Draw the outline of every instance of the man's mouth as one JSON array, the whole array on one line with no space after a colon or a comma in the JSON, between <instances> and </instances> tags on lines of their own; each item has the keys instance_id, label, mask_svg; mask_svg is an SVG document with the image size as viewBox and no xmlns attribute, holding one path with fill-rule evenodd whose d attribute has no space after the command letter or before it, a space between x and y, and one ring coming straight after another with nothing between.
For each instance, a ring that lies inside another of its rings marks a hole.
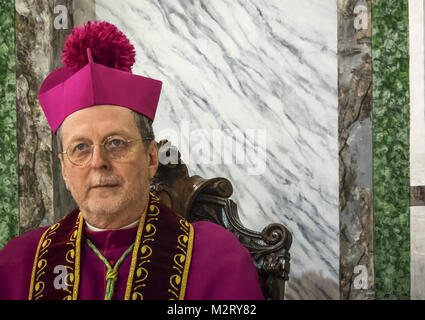
<instances>
[{"instance_id":1,"label":"man's mouth","mask_svg":"<svg viewBox=\"0 0 425 320\"><path fill-rule=\"evenodd\" d=\"M93 189L104 189L113 188L118 186L118 184L109 184L107 185L98 185L90 187Z\"/></svg>"}]
</instances>

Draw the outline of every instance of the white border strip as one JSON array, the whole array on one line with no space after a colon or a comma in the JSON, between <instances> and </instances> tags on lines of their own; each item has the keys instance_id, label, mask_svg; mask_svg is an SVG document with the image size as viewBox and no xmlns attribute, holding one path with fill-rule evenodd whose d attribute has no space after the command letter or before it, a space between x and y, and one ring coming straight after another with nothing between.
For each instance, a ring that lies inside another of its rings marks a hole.
<instances>
[{"instance_id":1,"label":"white border strip","mask_svg":"<svg viewBox=\"0 0 425 320\"><path fill-rule=\"evenodd\" d=\"M425 53L424 42L424 31L425 27L424 20L424 0L409 0L409 28L410 76L410 185L413 186L425 185L425 89L424 80L425 74L424 69ZM411 295L411 299L425 299L425 264L425 206L410 207L410 247Z\"/></svg>"}]
</instances>

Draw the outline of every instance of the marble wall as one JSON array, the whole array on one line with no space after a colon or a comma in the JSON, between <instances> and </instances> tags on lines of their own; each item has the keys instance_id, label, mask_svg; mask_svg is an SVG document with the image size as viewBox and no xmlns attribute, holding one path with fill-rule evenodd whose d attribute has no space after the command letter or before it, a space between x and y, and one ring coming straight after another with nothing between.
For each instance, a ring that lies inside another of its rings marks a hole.
<instances>
[{"instance_id":1,"label":"marble wall","mask_svg":"<svg viewBox=\"0 0 425 320\"><path fill-rule=\"evenodd\" d=\"M53 224L76 206L70 194L65 188L61 175L57 152L56 140L53 136L37 99L37 93L42 82L51 71L62 66L60 61L65 38L71 31L73 27L94 18L94 2L85 0L59 0L39 1L15 0L16 65L16 110L17 116L15 125L17 130L18 177L19 199L19 233L24 233L42 226Z\"/></svg>"},{"instance_id":2,"label":"marble wall","mask_svg":"<svg viewBox=\"0 0 425 320\"><path fill-rule=\"evenodd\" d=\"M410 261L411 299L425 299L425 196L425 143L425 47L424 49L425 41L425 7L422 0L409 0L409 24L410 52L410 160L410 184L411 188L410 215Z\"/></svg>"},{"instance_id":3,"label":"marble wall","mask_svg":"<svg viewBox=\"0 0 425 320\"><path fill-rule=\"evenodd\" d=\"M375 289L377 299L410 299L410 226L409 203L409 120L410 116L409 107L409 40L408 0L373 0L372 5L372 18L373 34L372 47L373 69L373 153L374 233Z\"/></svg>"},{"instance_id":4,"label":"marble wall","mask_svg":"<svg viewBox=\"0 0 425 320\"><path fill-rule=\"evenodd\" d=\"M260 230L271 222L282 222L293 232L294 240L291 250L291 278L287 292L287 298L339 299L338 120L337 58L337 4L334 0L272 1L225 0L213 1L126 1L96 0L96 18L116 24L130 39L136 48L137 56L132 72L162 80L164 84L154 128L158 139L169 138L181 151L191 173L206 177L225 176L233 182L235 192L232 197L238 204L241 220L249 229Z\"/></svg>"},{"instance_id":5,"label":"marble wall","mask_svg":"<svg viewBox=\"0 0 425 320\"><path fill-rule=\"evenodd\" d=\"M46 2L15 0L15 29L13 33L13 2L2 2L0 31L4 36L0 41L0 130L4 138L0 143L0 199L0 247L13 235L53 223L75 205L64 189L55 155L56 146L36 98L38 88L47 73L60 66L60 55L65 37L73 27L96 18L114 23L129 36L138 51L133 72L162 80L164 84L155 125L157 139L168 138L181 150L191 173L206 177L225 176L233 182L241 219L247 227L258 231L271 222L284 223L293 233L291 272L287 290L287 299L424 299L425 176L423 140L425 136L424 51L424 6L422 0L410 0L410 111L409 94L408 0L251 1L247 0L175 1L50 0ZM55 9L59 4L67 8L68 26L64 29L54 29ZM359 5L367 7L367 28L355 28ZM367 287L356 288L359 265L365 266L368 278ZM16 49L16 69L14 61L14 34Z\"/></svg>"},{"instance_id":6,"label":"marble wall","mask_svg":"<svg viewBox=\"0 0 425 320\"><path fill-rule=\"evenodd\" d=\"M18 223L19 219L18 214L17 161L16 114L15 107L16 103L15 52L14 5L13 1L5 1L0 4L0 46L0 150L0 249L4 246L11 237L18 235Z\"/></svg>"},{"instance_id":7,"label":"marble wall","mask_svg":"<svg viewBox=\"0 0 425 320\"><path fill-rule=\"evenodd\" d=\"M42 82L52 69L55 69L60 61L56 47L63 46L64 35L68 32L67 29L55 29L54 24L55 15L54 8L60 5L66 8L71 4L69 0L52 1L16 0L15 5L16 61L16 80L17 84L16 97L18 156L19 214L20 219L19 224L20 234L24 233L41 226L53 224L56 220L53 207L54 192L53 187L54 180L52 167L54 156L51 131L37 98L37 93Z\"/></svg>"},{"instance_id":8,"label":"marble wall","mask_svg":"<svg viewBox=\"0 0 425 320\"><path fill-rule=\"evenodd\" d=\"M371 12L371 1L363 1L352 0L348 1L338 1L338 67L339 113L339 170L340 238L340 299L371 299L375 298L374 276L373 227L372 156L372 70L371 45L372 35Z\"/></svg>"}]
</instances>

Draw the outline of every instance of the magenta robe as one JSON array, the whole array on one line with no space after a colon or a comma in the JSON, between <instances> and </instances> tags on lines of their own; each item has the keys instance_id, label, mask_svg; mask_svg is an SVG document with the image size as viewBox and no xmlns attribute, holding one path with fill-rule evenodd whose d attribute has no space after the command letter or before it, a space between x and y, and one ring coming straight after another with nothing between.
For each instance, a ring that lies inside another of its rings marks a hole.
<instances>
[{"instance_id":1,"label":"magenta robe","mask_svg":"<svg viewBox=\"0 0 425 320\"><path fill-rule=\"evenodd\" d=\"M185 299L192 300L257 300L264 299L259 285L258 276L249 251L243 247L234 235L222 227L210 222L193 222L194 232L194 243ZM31 273L38 242L47 227L43 227L13 239L0 251L0 299L28 299ZM103 300L106 287L106 267L96 254L84 243L81 252L81 275L79 295L79 299L85 300L98 299ZM135 239L137 227L121 230L93 232L86 227L84 233L96 246L112 266ZM131 254L123 262L119 269L119 277L116 283L113 299L123 299L125 291L131 260Z\"/></svg>"}]
</instances>

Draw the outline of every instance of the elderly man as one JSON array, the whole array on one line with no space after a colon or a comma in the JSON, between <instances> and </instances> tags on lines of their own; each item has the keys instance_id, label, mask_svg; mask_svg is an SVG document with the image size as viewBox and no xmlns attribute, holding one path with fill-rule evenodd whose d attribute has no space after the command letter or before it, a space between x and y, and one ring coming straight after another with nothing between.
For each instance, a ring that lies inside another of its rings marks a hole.
<instances>
[{"instance_id":1,"label":"elderly man","mask_svg":"<svg viewBox=\"0 0 425 320\"><path fill-rule=\"evenodd\" d=\"M262 299L256 272L250 254L231 233L219 226L208 222L190 223L161 204L157 196L149 192L150 181L154 176L158 167L158 152L152 129L152 125L162 85L160 81L131 74L131 67L134 62L134 48L116 27L106 22L94 22L75 29L67 39L63 56L64 67L54 71L47 77L40 89L39 100L48 121L62 149L59 155L64 180L78 207L53 226L40 228L11 240L0 253L0 299L223 299Z\"/></svg>"}]
</instances>

